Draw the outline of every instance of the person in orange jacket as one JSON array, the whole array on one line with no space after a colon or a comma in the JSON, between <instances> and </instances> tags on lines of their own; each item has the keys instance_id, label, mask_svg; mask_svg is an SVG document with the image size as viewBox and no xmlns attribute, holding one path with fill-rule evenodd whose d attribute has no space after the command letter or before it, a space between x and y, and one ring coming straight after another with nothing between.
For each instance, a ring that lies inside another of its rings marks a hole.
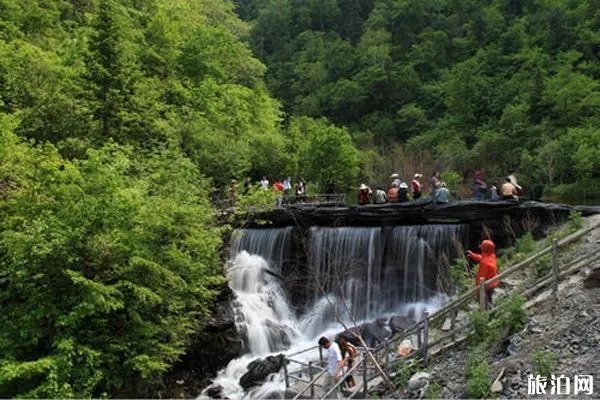
<instances>
[{"instance_id":1,"label":"person in orange jacket","mask_svg":"<svg viewBox=\"0 0 600 400\"><path fill-rule=\"evenodd\" d=\"M478 288L479 287L481 279L485 280L489 280L497 275L497 264L495 252L495 245L493 241L489 240L485 240L480 244L481 254L475 253L471 251L467 252L468 257L473 260L479 262L479 268L476 277L475 282ZM497 280L485 286L488 307L490 307L492 303L492 296L495 288L499 285L500 281Z\"/></svg>"}]
</instances>

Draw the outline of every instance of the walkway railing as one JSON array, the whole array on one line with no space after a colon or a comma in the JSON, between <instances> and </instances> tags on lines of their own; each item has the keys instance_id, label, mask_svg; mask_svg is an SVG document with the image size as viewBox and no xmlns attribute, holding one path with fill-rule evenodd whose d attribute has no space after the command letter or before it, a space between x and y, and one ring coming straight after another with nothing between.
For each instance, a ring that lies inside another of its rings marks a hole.
<instances>
[{"instance_id":1,"label":"walkway railing","mask_svg":"<svg viewBox=\"0 0 600 400\"><path fill-rule=\"evenodd\" d=\"M376 359L381 361L380 365L385 374L389 374L394 367L411 359L417 359L426 366L434 348L470 329L471 322L467 321L461 326L456 326L458 312L465 307L468 302L479 294L479 304L482 311L494 312L503 307L506 303L502 303L488 310L487 297L485 293L485 285L506 278L533 266L542 257L548 254L552 254L552 271L531 283L526 287L512 291L511 295L518 294L528 298L541 289L552 285L552 294L556 299L559 280L576 272L583 267L600 260L600 253L580 257L563 266L561 271L559 255L560 249L580 239L589 233L600 228L600 221L587 228L582 229L560 240L554 240L551 246L546 247L524 260L507 269L495 277L480 283L480 287L475 287L431 314L425 313L424 318L406 330L392 337L373 349L369 349ZM351 371L346 372L336 385L318 398L327 398L342 386L346 377L360 370L362 374L361 391L354 390L345 398L353 398L358 392L362 392L366 399L369 388L369 384L379 376L378 372L374 365L369 366L369 360L366 356L366 350L359 348L360 355L357 359ZM310 397L315 398L315 386L320 387L316 382L327 372L323 365L323 356L322 351L319 347L319 360L316 367L311 361L307 365L309 370L316 368L319 372L316 376L311 373L311 378L307 385L294 399L298 399L310 389ZM395 348L402 340L416 336L417 344L416 349L411 353L405 356L390 360L390 347ZM450 317L450 331L430 342L430 326ZM315 350L316 346L286 356L287 362L304 364L291 358L309 351ZM286 378L286 388L290 387L290 378L301 380L293 375L299 371L290 372L285 367L284 371ZM466 337L466 335L461 339L439 348L436 354L442 352ZM369 374L374 369L376 373Z\"/></svg>"},{"instance_id":2,"label":"walkway railing","mask_svg":"<svg viewBox=\"0 0 600 400\"><path fill-rule=\"evenodd\" d=\"M281 198L273 203L273 208L280 208L304 206L339 205L344 205L345 194L314 194L312 195L305 195L301 196L291 195L282 195ZM213 199L213 205L219 210L231 210L236 208L236 204L234 200L230 199ZM250 206L249 211L253 211Z\"/></svg>"}]
</instances>

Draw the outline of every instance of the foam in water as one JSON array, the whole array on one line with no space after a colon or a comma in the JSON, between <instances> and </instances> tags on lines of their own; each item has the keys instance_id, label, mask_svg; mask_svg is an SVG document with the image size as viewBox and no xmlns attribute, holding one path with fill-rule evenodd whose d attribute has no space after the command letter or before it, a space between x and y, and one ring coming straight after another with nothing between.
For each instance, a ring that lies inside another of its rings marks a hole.
<instances>
[{"instance_id":1,"label":"foam in water","mask_svg":"<svg viewBox=\"0 0 600 400\"><path fill-rule=\"evenodd\" d=\"M273 392L281 393L285 389L282 374L273 374L264 385L245 392L239 385L239 379L247 370L247 366L252 360L285 351L290 354L316 345L317 338L322 335L333 337L345 325L359 324L373 317L388 317L392 315L415 315L418 319L425 311L432 312L442 306L447 300L445 296L436 292L434 280L436 264L449 261L441 259L440 254L450 259L456 255L453 242L459 240L461 227L455 224L411 227L396 227L385 232L380 228L312 228L310 261L313 275L318 281L310 295L311 305L305 315L295 315L292 311L283 281L269 273L281 274L283 264L289 256L292 228L243 230L234 236L227 272L237 299L235 305L238 328L246 332L249 354L231 361L212 383L222 386L225 396L234 399L269 397ZM316 349L301 356L307 361L319 357Z\"/></svg>"}]
</instances>

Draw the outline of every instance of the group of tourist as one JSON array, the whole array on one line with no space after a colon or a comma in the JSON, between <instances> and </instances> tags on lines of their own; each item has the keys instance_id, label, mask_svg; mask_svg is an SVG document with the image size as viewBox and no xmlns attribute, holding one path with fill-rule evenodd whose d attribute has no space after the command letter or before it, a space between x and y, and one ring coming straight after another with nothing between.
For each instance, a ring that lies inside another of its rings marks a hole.
<instances>
[{"instance_id":1,"label":"group of tourist","mask_svg":"<svg viewBox=\"0 0 600 400\"><path fill-rule=\"evenodd\" d=\"M283 199L283 195L288 196L292 194L292 188L296 197L297 198L303 198L306 194L306 182L301 178L295 186L293 186L291 177L287 177L282 180L275 178L271 184L265 175L257 184L261 189L266 190L272 189L274 191L282 195L278 199L278 205L280 206ZM233 204L237 200L239 189L239 185L236 179L232 179L228 191L228 198ZM243 194L247 194L253 187L251 179L247 178L244 182Z\"/></svg>"},{"instance_id":2,"label":"group of tourist","mask_svg":"<svg viewBox=\"0 0 600 400\"><path fill-rule=\"evenodd\" d=\"M339 336L334 342L325 337L321 337L317 343L326 350L327 362L327 374L324 386L325 392L329 391L332 387L336 385L342 377L352 369L354 360L358 353L357 349L343 337ZM345 389L352 389L356 384L354 377L350 374L346 376L343 384Z\"/></svg>"},{"instance_id":3,"label":"group of tourist","mask_svg":"<svg viewBox=\"0 0 600 400\"><path fill-rule=\"evenodd\" d=\"M423 191L423 186L421 182L422 173L415 173L409 187L407 183L401 179L397 173L393 173L390 177L391 182L386 192L382 187L377 187L374 192L368 185L361 184L357 195L358 205L372 204L399 203L407 202L411 199L416 200L422 197ZM447 203L450 198L450 194L445 182L441 181L439 171L434 171L430 180L431 197L435 203Z\"/></svg>"},{"instance_id":4,"label":"group of tourist","mask_svg":"<svg viewBox=\"0 0 600 400\"><path fill-rule=\"evenodd\" d=\"M364 183L360 185L357 195L358 205L396 203L402 203L422 198L424 190L424 185L421 181L423 174L416 172L410 184L400 178L398 173L391 174L389 184L386 188L379 186L374 190ZM495 183L489 185L485 182L483 171L477 170L473 178L473 192L475 200L489 200L493 201L508 200L518 200L518 194L521 189L513 173L505 177L505 181L500 187ZM305 179L301 179L293 186L291 177L287 177L282 180L275 178L272 183L264 175L258 183L259 187L265 190L270 189L281 194L277 201L277 206L281 206L285 196L295 195L294 201L301 201L306 198L307 191ZM434 203L447 204L450 199L450 193L446 183L441 180L439 171L434 171L429 180L429 194ZM228 199L235 204L239 191L239 186L237 181L233 178L228 191ZM335 194L335 187L330 181L325 188L325 195L329 197ZM253 186L251 181L249 177L244 181L243 194L247 194Z\"/></svg>"},{"instance_id":5,"label":"group of tourist","mask_svg":"<svg viewBox=\"0 0 600 400\"><path fill-rule=\"evenodd\" d=\"M473 192L476 200L484 200L488 199L492 201L509 200L518 200L518 194L522 187L518 185L517 180L514 174L511 174L506 177L504 182L499 189L497 184L495 182L488 186L484 179L483 171L479 170L475 172L473 183Z\"/></svg>"}]
</instances>

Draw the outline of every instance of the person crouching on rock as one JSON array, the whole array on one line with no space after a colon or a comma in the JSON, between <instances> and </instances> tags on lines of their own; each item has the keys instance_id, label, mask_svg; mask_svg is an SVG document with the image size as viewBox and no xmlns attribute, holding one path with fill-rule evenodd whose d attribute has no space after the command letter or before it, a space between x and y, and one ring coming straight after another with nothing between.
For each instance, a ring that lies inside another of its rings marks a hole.
<instances>
[{"instance_id":1,"label":"person crouching on rock","mask_svg":"<svg viewBox=\"0 0 600 400\"><path fill-rule=\"evenodd\" d=\"M343 337L341 336L336 340L340 347L342 358L347 372L352 369L354 361L358 353L356 348ZM345 382L348 388L353 388L356 384L354 377L350 375L346 377Z\"/></svg>"},{"instance_id":2,"label":"person crouching on rock","mask_svg":"<svg viewBox=\"0 0 600 400\"><path fill-rule=\"evenodd\" d=\"M489 240L485 240L480 244L481 254L475 253L469 250L466 255L473 260L479 262L479 268L477 273L475 282L478 288L482 279L486 281L496 276L497 274L497 264L495 252L495 245L493 241ZM500 281L497 280L493 282L486 284L486 288L485 288L487 300L486 305L488 309L491 308L492 300L492 296L495 288L499 285Z\"/></svg>"},{"instance_id":3,"label":"person crouching on rock","mask_svg":"<svg viewBox=\"0 0 600 400\"><path fill-rule=\"evenodd\" d=\"M327 393L339 380L342 376L344 362L341 353L340 349L337 343L331 341L325 337L321 337L318 342L319 345L327 350L327 368L328 374L324 386L325 393Z\"/></svg>"}]
</instances>

